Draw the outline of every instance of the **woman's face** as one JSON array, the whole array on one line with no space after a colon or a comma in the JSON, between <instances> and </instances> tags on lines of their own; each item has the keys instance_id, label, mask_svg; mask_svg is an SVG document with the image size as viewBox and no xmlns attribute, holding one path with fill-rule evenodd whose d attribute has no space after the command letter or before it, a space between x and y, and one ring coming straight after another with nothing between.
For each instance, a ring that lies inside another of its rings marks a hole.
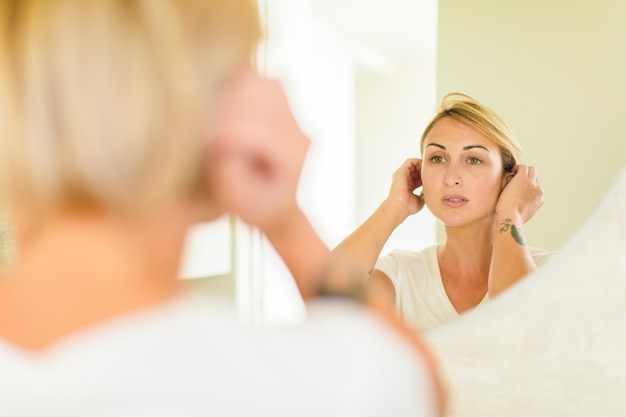
<instances>
[{"instance_id":1,"label":"woman's face","mask_svg":"<svg viewBox=\"0 0 626 417\"><path fill-rule=\"evenodd\" d=\"M500 192L505 184L505 178L502 162L501 150L498 145L476 130L450 117L446 117L436 122L425 139L421 175L425 202L431 212L445 224L451 226L463 226L493 215Z\"/></svg>"}]
</instances>

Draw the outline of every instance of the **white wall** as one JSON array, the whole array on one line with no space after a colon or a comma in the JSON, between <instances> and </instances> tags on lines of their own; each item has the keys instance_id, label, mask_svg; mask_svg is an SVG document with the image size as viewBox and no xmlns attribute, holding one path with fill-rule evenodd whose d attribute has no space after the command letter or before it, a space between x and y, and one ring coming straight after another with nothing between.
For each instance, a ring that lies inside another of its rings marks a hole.
<instances>
[{"instance_id":1,"label":"white wall","mask_svg":"<svg viewBox=\"0 0 626 417\"><path fill-rule=\"evenodd\" d=\"M356 216L359 223L366 219L387 195L391 182L392 173L409 157L420 157L419 140L423 130L435 112L435 55L430 57L395 59L390 64L390 71L381 73L364 68L360 70L357 79L357 146L356 150L357 178L357 207ZM393 234L383 249L383 254L394 248L413 249L418 250L435 243L435 219L426 207L420 213L407 219Z\"/></svg>"},{"instance_id":2,"label":"white wall","mask_svg":"<svg viewBox=\"0 0 626 417\"><path fill-rule=\"evenodd\" d=\"M437 97L451 91L466 92L489 105L505 119L519 138L524 149L524 162L537 166L540 180L545 190L545 205L526 227L527 240L530 244L553 250L559 248L588 217L626 162L626 137L623 126L626 102L623 98L626 94L626 3L622 0L551 0L528 0L520 2L489 0L439 0L439 12Z\"/></svg>"}]
</instances>

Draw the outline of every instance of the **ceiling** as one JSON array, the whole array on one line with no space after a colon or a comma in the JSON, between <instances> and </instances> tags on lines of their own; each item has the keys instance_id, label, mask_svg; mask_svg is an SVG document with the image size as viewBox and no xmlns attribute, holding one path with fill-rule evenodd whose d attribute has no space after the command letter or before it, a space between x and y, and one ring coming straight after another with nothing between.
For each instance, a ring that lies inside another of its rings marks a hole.
<instances>
[{"instance_id":1,"label":"ceiling","mask_svg":"<svg viewBox=\"0 0 626 417\"><path fill-rule=\"evenodd\" d=\"M409 56L414 57L433 56L436 50L437 6L437 0L311 0L314 16L319 20L355 41L360 42L391 58Z\"/></svg>"}]
</instances>

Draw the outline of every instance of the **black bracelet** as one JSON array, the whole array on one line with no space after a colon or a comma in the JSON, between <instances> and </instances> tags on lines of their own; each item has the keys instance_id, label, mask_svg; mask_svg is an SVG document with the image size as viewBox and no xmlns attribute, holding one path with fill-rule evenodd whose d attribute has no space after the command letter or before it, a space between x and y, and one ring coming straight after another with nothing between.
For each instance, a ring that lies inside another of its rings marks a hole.
<instances>
[{"instance_id":1,"label":"black bracelet","mask_svg":"<svg viewBox=\"0 0 626 417\"><path fill-rule=\"evenodd\" d=\"M368 280L363 278L362 274L358 274L353 271L345 271L348 268L344 265L338 267L332 264L329 264L316 282L318 283L316 293L320 297L337 297L350 299L362 303L366 301L368 297ZM332 279L340 273L348 274L348 285L342 283L347 279Z\"/></svg>"}]
</instances>

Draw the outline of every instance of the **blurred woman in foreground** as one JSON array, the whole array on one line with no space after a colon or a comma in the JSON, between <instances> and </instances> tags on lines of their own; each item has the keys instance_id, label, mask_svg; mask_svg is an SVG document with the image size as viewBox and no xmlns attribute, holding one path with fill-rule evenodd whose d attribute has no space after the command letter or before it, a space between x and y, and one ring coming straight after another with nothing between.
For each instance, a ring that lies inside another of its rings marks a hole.
<instances>
[{"instance_id":1,"label":"blurred woman in foreground","mask_svg":"<svg viewBox=\"0 0 626 417\"><path fill-rule=\"evenodd\" d=\"M309 318L301 327L257 334L239 327L233 307L215 299L184 293L177 276L185 236L190 225L231 212L264 232L290 269L305 300L324 292L352 293L353 278L339 258L329 262L329 253L296 203L295 191L309 142L295 123L279 83L259 78L248 66L260 34L255 7L245 0L5 0L0 5L0 195L15 228L18 256L0 280L0 415L167 415L376 416L437 416L441 397L433 362L418 340L409 336L400 322L364 293L357 294L372 309L339 299L311 302Z\"/></svg>"}]
</instances>

